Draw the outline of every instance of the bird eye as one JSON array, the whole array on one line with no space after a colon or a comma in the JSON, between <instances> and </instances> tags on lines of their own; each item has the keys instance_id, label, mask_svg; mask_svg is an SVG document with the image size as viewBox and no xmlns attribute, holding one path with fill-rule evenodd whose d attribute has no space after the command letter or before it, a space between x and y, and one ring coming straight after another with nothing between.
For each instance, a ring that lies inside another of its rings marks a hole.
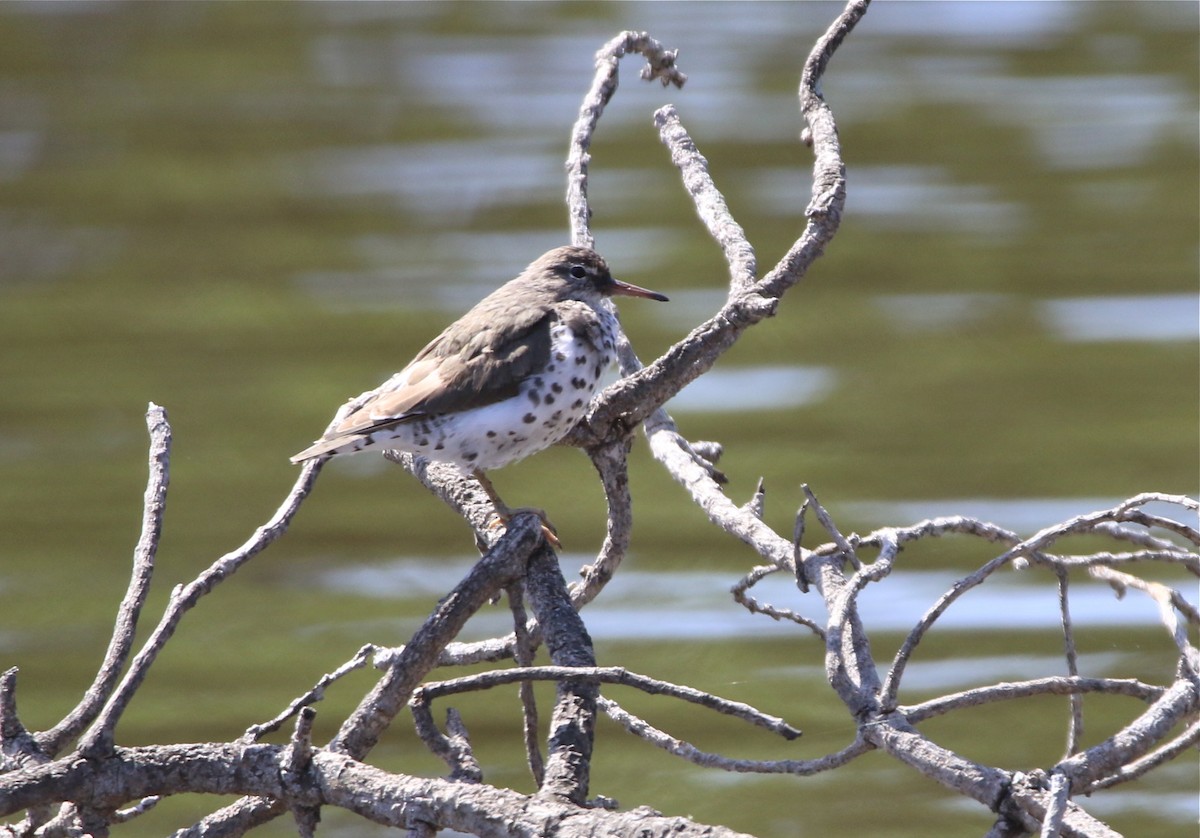
<instances>
[{"instance_id":1,"label":"bird eye","mask_svg":"<svg viewBox=\"0 0 1200 838\"><path fill-rule=\"evenodd\" d=\"M577 279L584 279L587 275L587 271L582 265L573 265L570 269L571 276Z\"/></svg>"}]
</instances>

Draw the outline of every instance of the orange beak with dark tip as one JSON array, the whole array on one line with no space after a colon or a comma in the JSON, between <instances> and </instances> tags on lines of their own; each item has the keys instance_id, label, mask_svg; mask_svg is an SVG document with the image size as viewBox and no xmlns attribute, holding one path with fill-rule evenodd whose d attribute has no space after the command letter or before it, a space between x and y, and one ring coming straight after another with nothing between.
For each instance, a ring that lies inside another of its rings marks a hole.
<instances>
[{"instance_id":1,"label":"orange beak with dark tip","mask_svg":"<svg viewBox=\"0 0 1200 838\"><path fill-rule=\"evenodd\" d=\"M606 284L603 290L607 295L618 295L645 298L664 302L669 301L668 297L660 293L614 279L612 279L610 284Z\"/></svg>"}]
</instances>

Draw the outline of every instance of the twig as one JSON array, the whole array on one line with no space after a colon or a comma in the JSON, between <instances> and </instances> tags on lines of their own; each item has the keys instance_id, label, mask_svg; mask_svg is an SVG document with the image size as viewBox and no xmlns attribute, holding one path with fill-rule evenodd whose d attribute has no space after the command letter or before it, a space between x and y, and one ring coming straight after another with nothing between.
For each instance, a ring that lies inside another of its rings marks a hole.
<instances>
[{"instance_id":1,"label":"twig","mask_svg":"<svg viewBox=\"0 0 1200 838\"><path fill-rule=\"evenodd\" d=\"M1056 773L1051 776L1049 788L1049 801L1040 834L1040 838L1057 838L1061 832L1064 818L1070 796L1070 784L1066 777L1061 774Z\"/></svg>"},{"instance_id":2,"label":"twig","mask_svg":"<svg viewBox=\"0 0 1200 838\"><path fill-rule=\"evenodd\" d=\"M1191 552L1175 549L1158 550L1149 549L1129 552L1100 551L1083 555L1063 555L1041 552L1041 559L1055 566L1068 569L1089 568L1100 565L1106 566L1166 561L1181 567L1194 575L1200 575L1200 555Z\"/></svg>"},{"instance_id":3,"label":"twig","mask_svg":"<svg viewBox=\"0 0 1200 838\"><path fill-rule=\"evenodd\" d=\"M805 776L837 768L872 749L863 739L859 738L842 750L815 760L756 760L736 759L701 751L688 743L670 736L641 719L627 712L612 700L602 697L598 700L600 708L611 718L632 734L658 747L695 764L738 773L789 774Z\"/></svg>"},{"instance_id":4,"label":"twig","mask_svg":"<svg viewBox=\"0 0 1200 838\"><path fill-rule=\"evenodd\" d=\"M1056 570L1060 617L1063 635L1063 640L1068 676L1078 677L1078 659L1069 605L1069 580L1066 570L1060 568ZM1073 693L1068 696L1070 715L1068 728L1066 756L1077 753L1084 729L1081 695Z\"/></svg>"},{"instance_id":5,"label":"twig","mask_svg":"<svg viewBox=\"0 0 1200 838\"><path fill-rule=\"evenodd\" d=\"M807 484L802 484L801 488L805 495L810 508L812 509L818 520L830 535L835 543L839 548L843 558L859 571L862 567L854 546L839 530L826 509L821 504ZM894 533L889 536L891 540L895 539Z\"/></svg>"},{"instance_id":6,"label":"twig","mask_svg":"<svg viewBox=\"0 0 1200 838\"><path fill-rule=\"evenodd\" d=\"M538 708L531 682L522 680L519 685L519 695L522 707L523 735L528 764L536 786L540 788L544 782L545 768L539 742ZM518 581L508 587L507 594L513 619L515 641L515 659L518 666L525 668L533 666L534 646L527 630L528 619L523 602L523 585Z\"/></svg>"},{"instance_id":7,"label":"twig","mask_svg":"<svg viewBox=\"0 0 1200 838\"><path fill-rule=\"evenodd\" d=\"M654 121L662 141L671 152L672 161L681 173L682 181L704 226L721 248L730 272L730 286L733 293L748 290L756 279L756 263L754 251L743 229L734 219L723 196L711 178L707 161L699 151L691 137L681 124L674 105L666 105L654 113Z\"/></svg>"},{"instance_id":8,"label":"twig","mask_svg":"<svg viewBox=\"0 0 1200 838\"><path fill-rule=\"evenodd\" d=\"M742 720L792 740L800 736L801 732L779 718L765 714L749 705L724 699L688 686L674 684L629 671L621 667L583 667L543 666L514 669L496 670L444 681L424 684L415 692L425 701L460 693L480 690L523 681L593 680L600 683L621 685L640 690L651 695L663 695L701 706Z\"/></svg>"},{"instance_id":9,"label":"twig","mask_svg":"<svg viewBox=\"0 0 1200 838\"><path fill-rule=\"evenodd\" d=\"M1092 577L1108 582L1121 596L1126 588L1133 588L1149 595L1158 606L1160 619L1170 635L1180 653L1181 662L1188 668L1193 679L1200 681L1200 650L1191 644L1185 623L1181 623L1176 616L1176 608L1185 615L1186 621L1194 625L1200 625L1200 615L1195 607L1186 601L1181 594L1163 584L1145 580L1107 567L1093 567L1088 570Z\"/></svg>"},{"instance_id":10,"label":"twig","mask_svg":"<svg viewBox=\"0 0 1200 838\"><path fill-rule=\"evenodd\" d=\"M578 117L572 129L567 168L568 173L567 194L572 244L594 248L594 240L589 227L591 214L587 198L588 170L592 137L605 107L617 89L619 78L618 72L620 59L630 52L642 53L649 62L640 75L647 81L657 78L664 83L682 87L687 77L674 66L678 51L668 50L645 32L624 31L608 42L595 54L596 71L592 84L581 105Z\"/></svg>"},{"instance_id":11,"label":"twig","mask_svg":"<svg viewBox=\"0 0 1200 838\"><path fill-rule=\"evenodd\" d=\"M381 650L373 644L366 644L348 661L330 673L324 674L311 689L291 702L288 707L272 719L266 722L254 725L247 729L240 741L249 744L259 740L265 735L279 729L286 720L294 716L303 708L323 700L327 688L332 684L348 674L366 666L371 657Z\"/></svg>"},{"instance_id":12,"label":"twig","mask_svg":"<svg viewBox=\"0 0 1200 838\"><path fill-rule=\"evenodd\" d=\"M752 613L761 613L777 621L786 620L796 623L805 627L821 640L825 640L825 631L818 623L789 609L775 606L769 603L762 603L745 592L766 576L785 570L775 565L756 566L730 589L735 602L739 603Z\"/></svg>"},{"instance_id":13,"label":"twig","mask_svg":"<svg viewBox=\"0 0 1200 838\"><path fill-rule=\"evenodd\" d=\"M999 568L1011 562L1019 552L1016 547L986 563L974 573L956 580L922 616L914 628L910 631L901 647L897 652L883 682L881 701L885 707L894 706L904 671L913 652L935 621L963 594L982 583Z\"/></svg>"},{"instance_id":14,"label":"twig","mask_svg":"<svg viewBox=\"0 0 1200 838\"><path fill-rule=\"evenodd\" d=\"M810 589L810 581L805 564L807 558L810 554L802 546L807 524L807 512L809 508L809 501L806 497L802 502L794 518L792 541L793 546L792 571L796 579L797 587L801 593L808 593Z\"/></svg>"},{"instance_id":15,"label":"twig","mask_svg":"<svg viewBox=\"0 0 1200 838\"><path fill-rule=\"evenodd\" d=\"M156 807L161 800L161 796L156 795L143 798L133 806L118 810L114 812L111 819L111 823L116 824L121 824L126 823L142 815Z\"/></svg>"},{"instance_id":16,"label":"twig","mask_svg":"<svg viewBox=\"0 0 1200 838\"><path fill-rule=\"evenodd\" d=\"M1130 696L1148 702L1158 699L1165 692L1165 688L1144 683L1135 679L1090 678L1075 676L1054 676L1019 682L1006 682L959 692L913 705L902 705L897 708L910 722L915 724L952 711L999 701L1015 700L1040 695L1073 695L1090 692Z\"/></svg>"},{"instance_id":17,"label":"twig","mask_svg":"<svg viewBox=\"0 0 1200 838\"><path fill-rule=\"evenodd\" d=\"M134 552L133 565L129 585L119 607L111 638L100 668L92 684L85 692L79 704L51 729L37 734L34 739L45 753L54 755L92 723L110 697L133 646L139 616L149 591L158 544L161 536L169 478L169 463L172 434L165 409L151 402L147 408L146 422L150 437L148 482L144 496L142 530Z\"/></svg>"},{"instance_id":18,"label":"twig","mask_svg":"<svg viewBox=\"0 0 1200 838\"><path fill-rule=\"evenodd\" d=\"M483 779L482 769L472 751L466 726L457 711L452 708L447 709L447 735L442 734L434 722L430 704L417 692L409 702L409 708L414 720L414 729L431 753L442 759L451 770L450 780L480 784Z\"/></svg>"},{"instance_id":19,"label":"twig","mask_svg":"<svg viewBox=\"0 0 1200 838\"><path fill-rule=\"evenodd\" d=\"M306 464L286 498L270 519L255 532L242 546L218 559L190 583L176 588L160 621L134 659L124 677L80 742L79 751L86 756L103 756L112 750L115 727L128 704L146 676L149 669L186 614L207 594L283 534L311 489L324 462L317 460Z\"/></svg>"}]
</instances>

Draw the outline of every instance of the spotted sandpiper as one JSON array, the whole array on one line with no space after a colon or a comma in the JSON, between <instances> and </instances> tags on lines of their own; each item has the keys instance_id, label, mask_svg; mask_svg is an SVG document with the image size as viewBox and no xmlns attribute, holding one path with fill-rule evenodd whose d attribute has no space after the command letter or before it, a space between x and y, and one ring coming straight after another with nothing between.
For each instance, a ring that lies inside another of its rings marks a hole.
<instances>
[{"instance_id":1,"label":"spotted sandpiper","mask_svg":"<svg viewBox=\"0 0 1200 838\"><path fill-rule=\"evenodd\" d=\"M397 449L456 466L477 478L504 521L513 514L496 495L485 473L540 451L561 440L582 416L603 375L614 361L618 321L602 298L621 295L667 301L665 295L613 279L604 258L590 249L566 245L547 252L512 280L491 293L424 347L406 367L378 387L314 444L291 458L293 463L370 449Z\"/></svg>"}]
</instances>

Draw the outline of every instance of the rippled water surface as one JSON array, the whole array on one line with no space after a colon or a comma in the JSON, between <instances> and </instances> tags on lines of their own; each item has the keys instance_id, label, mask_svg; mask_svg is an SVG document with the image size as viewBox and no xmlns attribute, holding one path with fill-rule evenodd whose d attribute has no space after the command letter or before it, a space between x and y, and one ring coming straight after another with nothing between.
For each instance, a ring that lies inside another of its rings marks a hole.
<instances>
[{"instance_id":1,"label":"rippled water surface","mask_svg":"<svg viewBox=\"0 0 1200 838\"><path fill-rule=\"evenodd\" d=\"M159 613L169 589L243 541L271 513L296 475L286 458L314 438L343 399L376 385L466 307L567 235L563 171L569 129L591 78L593 53L622 28L644 29L676 49L689 80L682 91L641 83L631 59L593 143L591 194L597 243L621 278L669 293L670 306L624 301L621 317L643 361L650 361L720 306L727 275L653 129L652 110L673 101L767 269L802 230L811 176L794 94L804 53L838 8L824 3L9 3L0 6L0 666L19 665L21 717L33 729L53 723L90 680L103 649L141 520L147 401L166 406L175 432L167 521L150 615ZM1187 3L887 3L876 4L833 60L823 89L836 114L848 171L848 204L838 239L778 310L669 405L688 438L721 441L729 495L744 503L764 479L767 523L789 534L802 483L811 484L846 533L952 514L976 515L1025 533L1146 490L1196 494L1199 457L1197 348L1197 6ZM186 621L118 731L121 742L227 739L272 714L367 642L398 644L472 561L470 537L458 521L406 475L368 456L330 465L288 536L206 600ZM637 442L631 460L637 523L632 553L610 590L585 613L601 661L700 687L784 716L807 732L791 745L640 696L613 697L705 750L759 758L820 756L852 740L852 723L824 686L821 648L801 629L740 611L727 593L756 557L709 524ZM731 775L689 767L602 722L592 792L764 835L961 835L987 832L988 814L875 754L838 773L803 779ZM1012 571L972 594L909 670L910 700L983 683L1063 672L1053 578ZM1172 646L1145 602L1081 580L1073 600L1085 673L1162 680L1172 671ZM577 451L555 449L494 475L509 502L545 506L565 539L569 575L601 544L605 509L591 466ZM877 656L888 661L905 630L951 582L995 553L959 540L903 552L896 575L863 599ZM922 729L968 756L1020 769L1054 762L1065 739L1066 703L1005 706ZM1195 829L1198 773L1192 757L1085 805L1127 835L1168 836ZM488 780L525 789L514 697L463 699ZM442 768L399 729L377 755L389 767L435 774ZM172 801L124 834L164 834L213 801ZM361 672L322 703L318 723L331 732L373 676ZM1089 709L1088 745L1136 711L1107 701ZM761 596L821 620L818 602L773 579ZM472 638L505 630L500 605L468 626ZM358 823L330 814L323 829L361 834Z\"/></svg>"}]
</instances>

